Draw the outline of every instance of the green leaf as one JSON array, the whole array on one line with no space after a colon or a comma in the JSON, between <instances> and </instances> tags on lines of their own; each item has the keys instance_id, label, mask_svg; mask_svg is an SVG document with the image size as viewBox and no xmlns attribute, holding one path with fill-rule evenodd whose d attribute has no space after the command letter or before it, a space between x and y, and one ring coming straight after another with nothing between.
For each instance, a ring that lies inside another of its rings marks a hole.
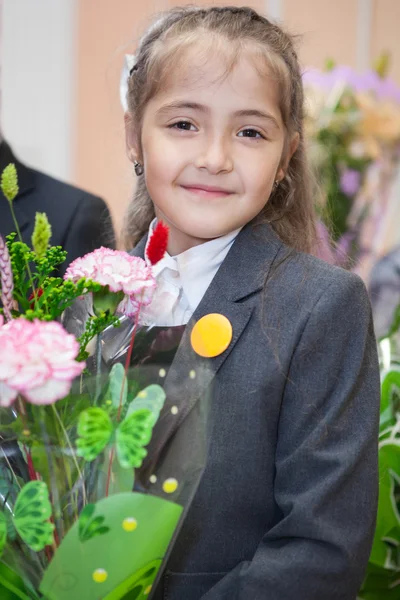
<instances>
[{"instance_id":1,"label":"green leaf","mask_svg":"<svg viewBox=\"0 0 400 600\"><path fill-rule=\"evenodd\" d=\"M386 565L395 571L400 571L400 542L394 539L383 539L383 541L386 545L388 549L388 553L386 561Z\"/></svg>"},{"instance_id":2,"label":"green leaf","mask_svg":"<svg viewBox=\"0 0 400 600\"><path fill-rule=\"evenodd\" d=\"M95 459L105 448L109 442L113 432L113 425L107 412L99 407L92 407L82 412L79 417L77 432L79 436L76 443L77 447L77 455L82 457L89 462Z\"/></svg>"},{"instance_id":3,"label":"green leaf","mask_svg":"<svg viewBox=\"0 0 400 600\"><path fill-rule=\"evenodd\" d=\"M114 314L118 306L123 299L124 295L122 291L118 292L111 292L108 286L104 286L98 291L93 292L93 309L96 315L99 316L103 313L108 313L112 315Z\"/></svg>"},{"instance_id":4,"label":"green leaf","mask_svg":"<svg viewBox=\"0 0 400 600\"><path fill-rule=\"evenodd\" d=\"M138 394L130 404L127 412L127 416L136 411L143 408L152 412L154 421L153 426L157 422L161 410L162 410L166 397L164 390L160 385L153 384L140 391Z\"/></svg>"},{"instance_id":5,"label":"green leaf","mask_svg":"<svg viewBox=\"0 0 400 600\"><path fill-rule=\"evenodd\" d=\"M6 544L7 536L7 520L3 512L0 512L0 556L2 555L4 548Z\"/></svg>"},{"instance_id":6,"label":"green leaf","mask_svg":"<svg viewBox=\"0 0 400 600\"><path fill-rule=\"evenodd\" d=\"M50 519L52 512L47 486L44 482L38 481L32 481L25 485L19 494L15 505L14 516L14 524L18 533L25 543L34 551L40 551L47 545L51 545L53 541L53 535L54 525L47 520Z\"/></svg>"},{"instance_id":7,"label":"green leaf","mask_svg":"<svg viewBox=\"0 0 400 600\"><path fill-rule=\"evenodd\" d=\"M95 336L103 331L106 327L110 326L119 327L120 323L119 317L106 312L96 316L91 316L87 319L84 332L78 339L80 346L80 351L76 360L78 361L85 360L87 356L86 348L88 344ZM92 287L96 284L92 284Z\"/></svg>"},{"instance_id":8,"label":"green leaf","mask_svg":"<svg viewBox=\"0 0 400 600\"><path fill-rule=\"evenodd\" d=\"M118 427L116 433L116 442L117 454L120 465L124 468L137 468L141 466L143 459L147 454L147 451L143 448L150 442L154 420L154 414L149 409L140 409L128 415Z\"/></svg>"},{"instance_id":9,"label":"green leaf","mask_svg":"<svg viewBox=\"0 0 400 600\"><path fill-rule=\"evenodd\" d=\"M384 429L392 424L399 409L398 402L398 398L400 390L400 371L392 369L387 372L382 382L381 395L381 405L380 426L380 430Z\"/></svg>"},{"instance_id":10,"label":"green leaf","mask_svg":"<svg viewBox=\"0 0 400 600\"><path fill-rule=\"evenodd\" d=\"M3 563L0 563L0 596L1 600L32 600L39 599L38 595L31 587L26 578L24 582L22 577Z\"/></svg>"},{"instance_id":11,"label":"green leaf","mask_svg":"<svg viewBox=\"0 0 400 600\"><path fill-rule=\"evenodd\" d=\"M400 520L396 498L398 491L400 482L399 469L399 460L400 444L395 442L391 443L385 442L381 442L385 444L379 448L379 498L378 509L375 533L372 550L370 556L369 563L380 567L384 567L386 563L388 553L388 549L385 542L388 538L397 539L400 543Z\"/></svg>"},{"instance_id":12,"label":"green leaf","mask_svg":"<svg viewBox=\"0 0 400 600\"><path fill-rule=\"evenodd\" d=\"M113 406L117 409L120 405L122 406L126 403L127 397L128 387L128 383L125 376L125 371L124 366L120 363L115 363L110 371L109 380L109 391Z\"/></svg>"}]
</instances>

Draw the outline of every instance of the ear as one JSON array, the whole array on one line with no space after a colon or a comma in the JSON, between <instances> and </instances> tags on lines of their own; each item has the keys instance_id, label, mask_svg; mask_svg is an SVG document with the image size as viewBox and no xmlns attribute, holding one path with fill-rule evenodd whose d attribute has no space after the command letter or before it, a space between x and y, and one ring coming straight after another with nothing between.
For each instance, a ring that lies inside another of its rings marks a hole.
<instances>
[{"instance_id":1,"label":"ear","mask_svg":"<svg viewBox=\"0 0 400 600\"><path fill-rule=\"evenodd\" d=\"M275 178L277 181L281 181L285 177L288 166L293 155L296 151L298 147L300 139L300 135L297 131L292 137L290 141L289 146L286 153L284 157L282 157L282 161Z\"/></svg>"},{"instance_id":2,"label":"ear","mask_svg":"<svg viewBox=\"0 0 400 600\"><path fill-rule=\"evenodd\" d=\"M124 115L125 132L126 148L127 155L130 161L133 162L136 160L140 160L140 152L138 132L137 132L134 121L131 115L127 111Z\"/></svg>"}]
</instances>

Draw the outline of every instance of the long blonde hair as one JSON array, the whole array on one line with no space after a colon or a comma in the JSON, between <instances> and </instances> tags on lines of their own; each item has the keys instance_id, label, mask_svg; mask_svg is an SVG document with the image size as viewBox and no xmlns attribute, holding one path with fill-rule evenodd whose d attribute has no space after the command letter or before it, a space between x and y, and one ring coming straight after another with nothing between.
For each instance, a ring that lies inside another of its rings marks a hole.
<instances>
[{"instance_id":1,"label":"long blonde hair","mask_svg":"<svg viewBox=\"0 0 400 600\"><path fill-rule=\"evenodd\" d=\"M127 98L128 110L139 139L144 111L147 103L161 88L171 69L184 54L185 50L199 41L199 35L209 35L211 42L219 44L226 51L228 41L228 51L231 58L228 69L232 69L245 45L250 44L256 48L267 63L269 74L278 79L280 90L280 108L288 142L296 131L299 135L299 144L291 159L284 179L273 192L255 221L268 221L281 239L292 248L311 253L315 246L315 219L310 171L307 164L303 131L303 90L301 72L292 37L252 9L245 7L211 7L207 8L183 7L168 11L149 29L140 42L135 59L135 65L129 77ZM124 245L129 248L136 244L146 232L154 215L154 207L146 187L145 178L140 175L134 197L127 211L123 233Z\"/></svg>"}]
</instances>

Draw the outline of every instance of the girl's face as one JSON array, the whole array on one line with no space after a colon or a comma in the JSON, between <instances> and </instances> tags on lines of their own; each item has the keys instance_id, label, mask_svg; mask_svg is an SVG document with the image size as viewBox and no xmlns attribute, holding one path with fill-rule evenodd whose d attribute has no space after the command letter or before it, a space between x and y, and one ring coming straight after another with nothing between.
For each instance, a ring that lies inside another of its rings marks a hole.
<instances>
[{"instance_id":1,"label":"girl's face","mask_svg":"<svg viewBox=\"0 0 400 600\"><path fill-rule=\"evenodd\" d=\"M172 69L168 83L146 106L143 117L141 140L141 150L128 124L127 137L130 158L140 160L144 166L144 174L148 191L154 203L157 217L170 227L169 253L175 255L193 246L224 235L243 226L254 218L268 201L274 182L283 178L288 161L297 146L297 135L291 142L287 156L283 157L285 134L278 103L278 83L271 77L262 76L255 67L252 59L244 56L227 77L223 77L225 62L216 57L205 65L193 54L181 69Z\"/></svg>"}]
</instances>

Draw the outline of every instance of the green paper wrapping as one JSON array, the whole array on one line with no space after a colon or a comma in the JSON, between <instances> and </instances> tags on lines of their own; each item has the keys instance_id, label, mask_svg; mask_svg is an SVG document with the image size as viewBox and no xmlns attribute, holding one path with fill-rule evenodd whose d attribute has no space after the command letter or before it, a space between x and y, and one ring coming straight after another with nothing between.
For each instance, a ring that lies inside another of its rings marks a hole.
<instances>
[{"instance_id":1,"label":"green paper wrapping","mask_svg":"<svg viewBox=\"0 0 400 600\"><path fill-rule=\"evenodd\" d=\"M40 586L40 590L48 600L69 600L73 598L81 598L87 600L96 600L100 597L109 600L120 600L130 591L137 589L137 597L149 597L150 591L182 513L182 507L174 503L149 495L137 493L122 493L100 500L96 505L96 515L104 516L109 530L106 534L82 542L79 538L77 522L71 529L63 541L46 571Z\"/></svg>"},{"instance_id":2,"label":"green paper wrapping","mask_svg":"<svg viewBox=\"0 0 400 600\"><path fill-rule=\"evenodd\" d=\"M16 410L0 407L0 432L3 438L0 450L0 598L6 600L118 600L126 596L133 600L151 600L204 470L206 459L206 435L209 394L204 394L213 377L205 365L188 365L175 360L173 366L156 361L150 365L131 366L126 380L122 361L103 362L96 375L77 382L69 396L52 406L27 406L23 416Z\"/></svg>"}]
</instances>

